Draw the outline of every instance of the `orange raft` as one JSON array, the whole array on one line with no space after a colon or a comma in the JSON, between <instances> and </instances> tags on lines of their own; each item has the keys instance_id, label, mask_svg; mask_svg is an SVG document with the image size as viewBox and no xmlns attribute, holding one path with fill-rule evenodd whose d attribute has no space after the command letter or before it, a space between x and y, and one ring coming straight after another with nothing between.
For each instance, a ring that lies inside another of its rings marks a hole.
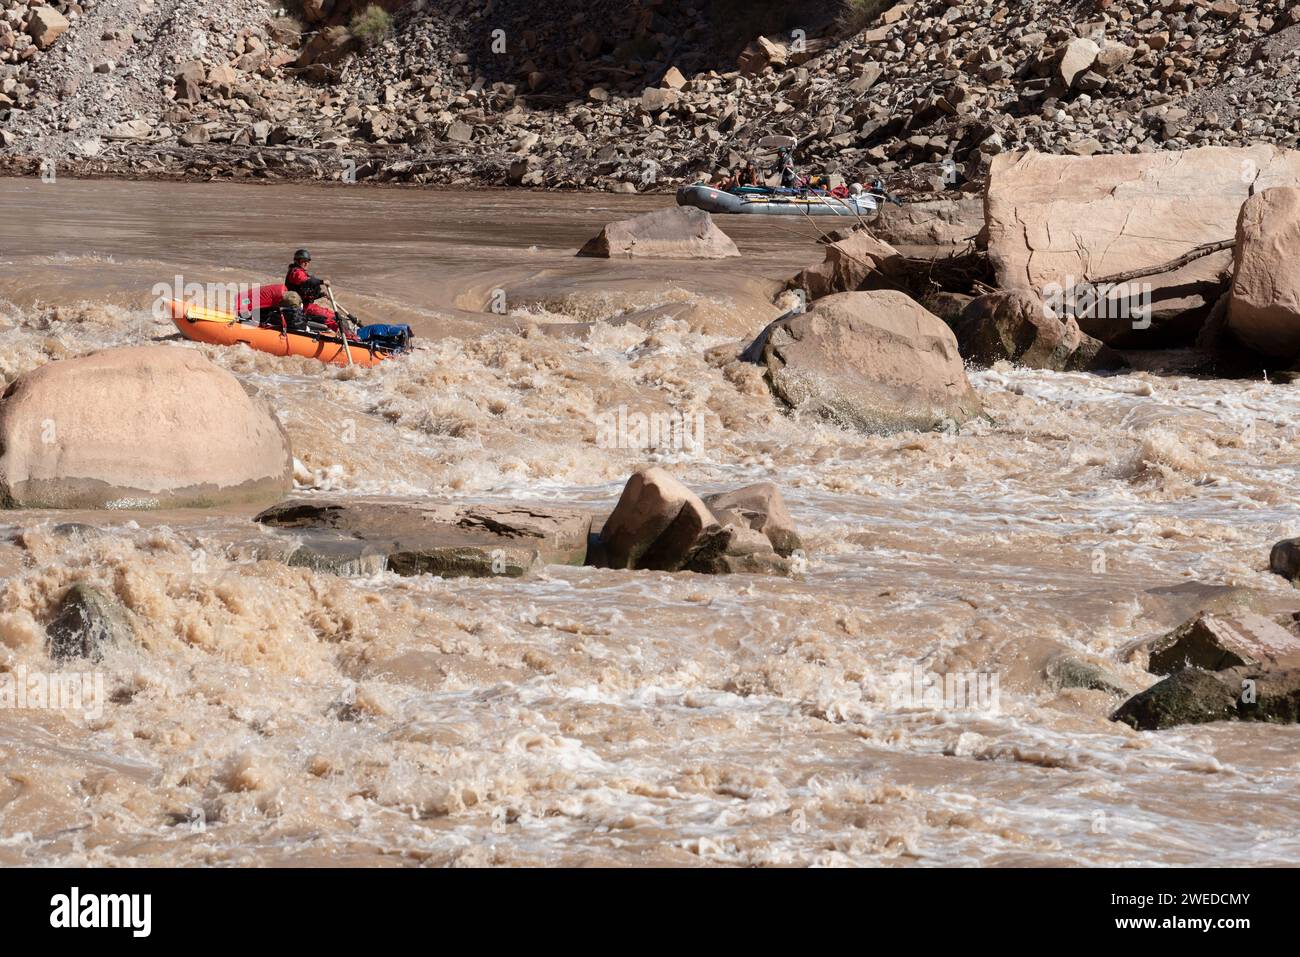
<instances>
[{"instance_id":1,"label":"orange raft","mask_svg":"<svg viewBox=\"0 0 1300 957\"><path fill-rule=\"evenodd\" d=\"M388 357L385 352L371 350L363 344L352 342L347 347L335 336L288 332L242 322L234 315L177 300L171 300L172 320L182 335L191 340L220 345L245 345L272 355L305 357L331 364L345 366L349 364L347 352L351 354L351 363L360 366L375 366Z\"/></svg>"}]
</instances>

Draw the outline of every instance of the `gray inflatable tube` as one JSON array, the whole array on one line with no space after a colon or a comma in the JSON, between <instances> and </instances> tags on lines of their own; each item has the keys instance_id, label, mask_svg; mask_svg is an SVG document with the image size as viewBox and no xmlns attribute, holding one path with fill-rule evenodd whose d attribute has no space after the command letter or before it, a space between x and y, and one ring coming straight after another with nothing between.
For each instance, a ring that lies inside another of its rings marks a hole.
<instances>
[{"instance_id":1,"label":"gray inflatable tube","mask_svg":"<svg viewBox=\"0 0 1300 957\"><path fill-rule=\"evenodd\" d=\"M681 186L676 193L678 205L701 208L711 213L801 216L835 216L852 219L874 213L878 208L876 199L864 194L842 200L824 196L806 196L767 194L737 195L702 184Z\"/></svg>"}]
</instances>

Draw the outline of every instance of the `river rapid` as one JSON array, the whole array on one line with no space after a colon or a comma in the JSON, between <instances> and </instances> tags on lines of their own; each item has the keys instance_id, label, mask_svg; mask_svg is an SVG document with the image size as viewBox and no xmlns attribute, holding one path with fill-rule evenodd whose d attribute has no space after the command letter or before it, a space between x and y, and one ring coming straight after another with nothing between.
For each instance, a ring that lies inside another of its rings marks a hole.
<instances>
[{"instance_id":1,"label":"river rapid","mask_svg":"<svg viewBox=\"0 0 1300 957\"><path fill-rule=\"evenodd\" d=\"M0 370L7 380L42 363L118 345L160 342L197 350L271 399L300 460L298 494L556 504L608 512L633 468L654 461L704 493L769 479L780 486L805 541L806 561L793 579L552 568L527 579L342 578L258 559L261 533L245 512L0 512L0 670L51 672L42 632L66 586L83 578L112 590L141 623L136 645L113 648L99 666L105 698L93 714L0 707L0 865L1123 865L1300 864L1300 728L1227 723L1142 734L1107 719L1123 697L1054 684L1048 665L1061 654L1100 665L1131 691L1154 683L1129 648L1214 602L1300 609L1291 587L1266 570L1269 545L1300 530L1293 494L1299 477L1300 387L1266 382L1052 373L1000 367L968 373L990 415L951 434L862 435L790 417L774 404L756 368L710 364L706 350L750 337L779 313L778 282L820 259L812 225L718 220L745 255L725 263L599 261L573 255L605 223L672 202L671 197L35 180L0 180ZM158 285L277 282L300 244L357 315L412 323L420 345L413 355L366 371L184 342L154 308ZM599 416L618 409L702 417L699 448L601 448ZM935 675L980 675L996 693L971 705L913 693Z\"/></svg>"}]
</instances>

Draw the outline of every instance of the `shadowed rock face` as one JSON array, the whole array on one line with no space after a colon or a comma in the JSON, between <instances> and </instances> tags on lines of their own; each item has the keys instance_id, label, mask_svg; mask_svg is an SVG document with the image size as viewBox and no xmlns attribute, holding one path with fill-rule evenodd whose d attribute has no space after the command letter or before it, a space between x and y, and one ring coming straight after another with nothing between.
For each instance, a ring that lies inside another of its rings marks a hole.
<instances>
[{"instance_id":1,"label":"shadowed rock face","mask_svg":"<svg viewBox=\"0 0 1300 957\"><path fill-rule=\"evenodd\" d=\"M943 322L901 292L881 291L841 293L818 300L807 313L783 316L763 331L742 357L766 366L768 382L774 394L794 411L867 432L890 432L910 429L929 430L949 424L958 425L981 412L981 405L966 377L953 333Z\"/></svg>"},{"instance_id":2,"label":"shadowed rock face","mask_svg":"<svg viewBox=\"0 0 1300 957\"><path fill-rule=\"evenodd\" d=\"M0 502L9 507L180 507L278 500L291 488L292 456L287 436L265 401L248 393L234 377L191 349L168 346L115 348L79 358L53 362L17 378L5 392L0 407Z\"/></svg>"},{"instance_id":3,"label":"shadowed rock face","mask_svg":"<svg viewBox=\"0 0 1300 957\"><path fill-rule=\"evenodd\" d=\"M1300 188L1281 187L1265 190L1243 203L1236 229L1236 243L1233 250L1234 274L1228 306L1228 325L1244 344L1266 356L1289 359L1300 353L1300 275L1295 268L1300 256Z\"/></svg>"},{"instance_id":4,"label":"shadowed rock face","mask_svg":"<svg viewBox=\"0 0 1300 957\"><path fill-rule=\"evenodd\" d=\"M611 223L580 249L578 255L605 258L637 257L679 259L715 259L741 256L732 240L716 226L707 212L693 207L678 206L655 211L630 219Z\"/></svg>"},{"instance_id":5,"label":"shadowed rock face","mask_svg":"<svg viewBox=\"0 0 1300 957\"><path fill-rule=\"evenodd\" d=\"M301 544L286 556L288 563L343 573L367 573L386 567L401 575L429 574L481 577L500 575L517 577L546 564L582 564L586 558L592 516L576 509L543 509L528 507L352 502L342 503L290 501L262 512L254 519L262 524L295 533Z\"/></svg>"}]
</instances>

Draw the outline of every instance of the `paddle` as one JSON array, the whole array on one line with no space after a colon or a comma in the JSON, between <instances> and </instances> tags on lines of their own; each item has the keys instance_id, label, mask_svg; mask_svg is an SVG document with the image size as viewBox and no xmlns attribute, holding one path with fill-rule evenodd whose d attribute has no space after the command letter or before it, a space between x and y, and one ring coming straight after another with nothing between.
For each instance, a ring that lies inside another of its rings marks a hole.
<instances>
[{"instance_id":1,"label":"paddle","mask_svg":"<svg viewBox=\"0 0 1300 957\"><path fill-rule=\"evenodd\" d=\"M349 366L353 365L353 361L348 342L346 332L346 316L342 314L336 301L331 287L327 284L325 288L330 300L338 327L341 341L346 355Z\"/></svg>"}]
</instances>

